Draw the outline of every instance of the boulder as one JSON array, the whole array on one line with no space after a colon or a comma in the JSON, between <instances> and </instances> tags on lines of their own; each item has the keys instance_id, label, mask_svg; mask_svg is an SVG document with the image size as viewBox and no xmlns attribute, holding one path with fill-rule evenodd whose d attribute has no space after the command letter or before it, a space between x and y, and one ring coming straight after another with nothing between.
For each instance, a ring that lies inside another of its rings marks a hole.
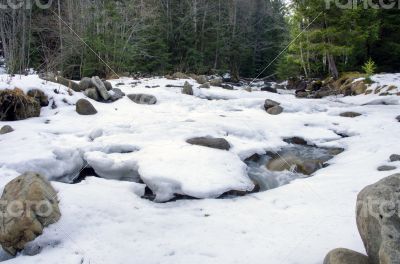
<instances>
[{"instance_id":1,"label":"boulder","mask_svg":"<svg viewBox=\"0 0 400 264\"><path fill-rule=\"evenodd\" d=\"M222 78L214 78L215 79L211 79L209 82L211 86L215 86L219 87L221 86L223 82Z\"/></svg>"},{"instance_id":2,"label":"boulder","mask_svg":"<svg viewBox=\"0 0 400 264\"><path fill-rule=\"evenodd\" d=\"M273 115L278 115L282 113L283 112L283 108L280 106L276 106L269 108L267 111L268 114Z\"/></svg>"},{"instance_id":3,"label":"boulder","mask_svg":"<svg viewBox=\"0 0 400 264\"><path fill-rule=\"evenodd\" d=\"M100 96L96 88L89 88L84 91L84 94L88 97L96 101L100 101Z\"/></svg>"},{"instance_id":4,"label":"boulder","mask_svg":"<svg viewBox=\"0 0 400 264\"><path fill-rule=\"evenodd\" d=\"M78 83L77 83L73 81L60 76L56 76L58 77L55 77L56 82L69 88L76 92L80 92L83 91Z\"/></svg>"},{"instance_id":5,"label":"boulder","mask_svg":"<svg viewBox=\"0 0 400 264\"><path fill-rule=\"evenodd\" d=\"M396 119L399 123L400 122L400 115L396 117Z\"/></svg>"},{"instance_id":6,"label":"boulder","mask_svg":"<svg viewBox=\"0 0 400 264\"><path fill-rule=\"evenodd\" d=\"M363 189L358 195L357 200L356 217L358 229L369 257L372 263L391 264L399 263L400 255L400 214L399 210L400 186L400 174L395 174L377 182Z\"/></svg>"},{"instance_id":7,"label":"boulder","mask_svg":"<svg viewBox=\"0 0 400 264\"><path fill-rule=\"evenodd\" d=\"M208 89L210 89L211 86L209 82L207 82L199 86L199 88Z\"/></svg>"},{"instance_id":8,"label":"boulder","mask_svg":"<svg viewBox=\"0 0 400 264\"><path fill-rule=\"evenodd\" d=\"M108 81L103 81L103 83L107 91L111 91L113 89L112 84Z\"/></svg>"},{"instance_id":9,"label":"boulder","mask_svg":"<svg viewBox=\"0 0 400 264\"><path fill-rule=\"evenodd\" d=\"M203 84L207 83L208 81L207 77L204 75L198 75L194 76L194 78L198 83L202 85Z\"/></svg>"},{"instance_id":10,"label":"boulder","mask_svg":"<svg viewBox=\"0 0 400 264\"><path fill-rule=\"evenodd\" d=\"M113 101L113 102L118 100L124 97L125 96L125 92L124 94L121 89L117 88L113 88L113 89L109 91L111 101Z\"/></svg>"},{"instance_id":11,"label":"boulder","mask_svg":"<svg viewBox=\"0 0 400 264\"><path fill-rule=\"evenodd\" d=\"M191 85L186 81L184 85L182 90L182 94L191 95L195 94L193 92L193 86Z\"/></svg>"},{"instance_id":12,"label":"boulder","mask_svg":"<svg viewBox=\"0 0 400 264\"><path fill-rule=\"evenodd\" d=\"M322 168L324 163L322 160L314 159L303 159L303 158L288 154L289 155L278 155L273 158L269 160L266 166L268 170L273 171L294 171L306 175L310 175L316 171Z\"/></svg>"},{"instance_id":13,"label":"boulder","mask_svg":"<svg viewBox=\"0 0 400 264\"><path fill-rule=\"evenodd\" d=\"M153 105L157 103L157 99L155 96L146 94L130 94L126 96L134 102L138 104L142 104Z\"/></svg>"},{"instance_id":14,"label":"boulder","mask_svg":"<svg viewBox=\"0 0 400 264\"><path fill-rule=\"evenodd\" d=\"M188 79L189 77L185 74L181 72L177 72L175 73L171 76L175 79Z\"/></svg>"},{"instance_id":15,"label":"boulder","mask_svg":"<svg viewBox=\"0 0 400 264\"><path fill-rule=\"evenodd\" d=\"M39 103L41 107L45 107L49 105L49 103L48 96L42 91L38 89L30 89L27 94L28 96L33 98Z\"/></svg>"},{"instance_id":16,"label":"boulder","mask_svg":"<svg viewBox=\"0 0 400 264\"><path fill-rule=\"evenodd\" d=\"M270 87L262 87L261 90L262 91L274 93L278 93L277 89Z\"/></svg>"},{"instance_id":17,"label":"boulder","mask_svg":"<svg viewBox=\"0 0 400 264\"><path fill-rule=\"evenodd\" d=\"M336 95L337 93L336 91L328 87L325 86L323 87L314 93L313 93L312 97L318 99L329 96Z\"/></svg>"},{"instance_id":18,"label":"boulder","mask_svg":"<svg viewBox=\"0 0 400 264\"><path fill-rule=\"evenodd\" d=\"M102 98L106 101L110 99L110 96L103 82L98 76L93 76L92 79L93 84L96 88L98 92L99 93L101 98Z\"/></svg>"},{"instance_id":19,"label":"boulder","mask_svg":"<svg viewBox=\"0 0 400 264\"><path fill-rule=\"evenodd\" d=\"M321 89L323 84L321 80L314 80L316 81L311 81L311 82L307 84L306 90L310 92L315 92L320 90Z\"/></svg>"},{"instance_id":20,"label":"boulder","mask_svg":"<svg viewBox=\"0 0 400 264\"><path fill-rule=\"evenodd\" d=\"M266 99L264 105L264 107L266 111L271 108L277 106L281 105L279 104L281 103L268 99Z\"/></svg>"},{"instance_id":21,"label":"boulder","mask_svg":"<svg viewBox=\"0 0 400 264\"><path fill-rule=\"evenodd\" d=\"M328 253L324 260L323 264L369 264L369 260L368 257L358 252L347 249L342 248L338 248L333 250Z\"/></svg>"},{"instance_id":22,"label":"boulder","mask_svg":"<svg viewBox=\"0 0 400 264\"><path fill-rule=\"evenodd\" d=\"M234 90L234 87L232 85L226 84L222 84L220 85L223 89L228 90Z\"/></svg>"},{"instance_id":23,"label":"boulder","mask_svg":"<svg viewBox=\"0 0 400 264\"><path fill-rule=\"evenodd\" d=\"M390 157L390 161L393 162L400 161L400 155L396 154L392 154Z\"/></svg>"},{"instance_id":24,"label":"boulder","mask_svg":"<svg viewBox=\"0 0 400 264\"><path fill-rule=\"evenodd\" d=\"M8 183L5 187L0 202L1 213L0 230L0 243L3 249L11 255L15 255L20 251L24 249L25 245L43 233L43 229L51 224L55 223L60 219L61 215L58 205L57 193L48 181L42 176L36 173L31 172L27 172Z\"/></svg>"},{"instance_id":25,"label":"boulder","mask_svg":"<svg viewBox=\"0 0 400 264\"><path fill-rule=\"evenodd\" d=\"M395 166L383 165L384 166L380 166L376 169L379 171L388 171L395 170L396 168Z\"/></svg>"},{"instance_id":26,"label":"boulder","mask_svg":"<svg viewBox=\"0 0 400 264\"><path fill-rule=\"evenodd\" d=\"M90 88L95 88L95 87L93 83L91 78L86 77L82 78L82 79L79 84L81 90L84 91Z\"/></svg>"},{"instance_id":27,"label":"boulder","mask_svg":"<svg viewBox=\"0 0 400 264\"><path fill-rule=\"evenodd\" d=\"M363 80L359 81L358 81L352 84L351 89L352 96L353 95L360 95L365 93L367 89L367 85L365 84Z\"/></svg>"},{"instance_id":28,"label":"boulder","mask_svg":"<svg viewBox=\"0 0 400 264\"><path fill-rule=\"evenodd\" d=\"M297 90L295 94L297 98L307 98L309 96L308 92L307 92L304 90Z\"/></svg>"},{"instance_id":29,"label":"boulder","mask_svg":"<svg viewBox=\"0 0 400 264\"><path fill-rule=\"evenodd\" d=\"M193 145L197 145L211 148L225 150L229 150L231 147L228 141L227 141L223 138L202 137L201 137L195 137L197 138L192 138L187 140L186 142Z\"/></svg>"},{"instance_id":30,"label":"boulder","mask_svg":"<svg viewBox=\"0 0 400 264\"><path fill-rule=\"evenodd\" d=\"M84 99L81 99L77 101L76 106L76 112L81 115L94 115L98 112L97 111L94 107L88 100Z\"/></svg>"},{"instance_id":31,"label":"boulder","mask_svg":"<svg viewBox=\"0 0 400 264\"><path fill-rule=\"evenodd\" d=\"M16 88L13 90L0 90L0 121L12 121L23 120L28 118L40 116L40 105L37 100L24 94L22 90Z\"/></svg>"},{"instance_id":32,"label":"boulder","mask_svg":"<svg viewBox=\"0 0 400 264\"><path fill-rule=\"evenodd\" d=\"M1 135L13 132L14 130L11 126L7 125L3 126L0 130L0 135Z\"/></svg>"},{"instance_id":33,"label":"boulder","mask_svg":"<svg viewBox=\"0 0 400 264\"><path fill-rule=\"evenodd\" d=\"M300 137L290 137L292 138L287 138L283 139L283 141L289 144L302 145L306 146L307 144L308 146L308 142L302 138Z\"/></svg>"},{"instance_id":34,"label":"boulder","mask_svg":"<svg viewBox=\"0 0 400 264\"><path fill-rule=\"evenodd\" d=\"M339 115L342 117L354 118L362 115L362 114L355 112L344 112Z\"/></svg>"},{"instance_id":35,"label":"boulder","mask_svg":"<svg viewBox=\"0 0 400 264\"><path fill-rule=\"evenodd\" d=\"M288 81L287 87L285 88L292 90L306 90L307 86L307 82L305 80L301 80L296 78L290 78Z\"/></svg>"}]
</instances>

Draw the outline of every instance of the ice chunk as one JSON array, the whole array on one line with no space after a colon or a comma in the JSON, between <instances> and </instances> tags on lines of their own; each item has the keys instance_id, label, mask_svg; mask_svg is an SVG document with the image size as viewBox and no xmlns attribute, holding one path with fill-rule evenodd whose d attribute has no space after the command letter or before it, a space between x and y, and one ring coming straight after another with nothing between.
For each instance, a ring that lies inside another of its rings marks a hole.
<instances>
[{"instance_id":1,"label":"ice chunk","mask_svg":"<svg viewBox=\"0 0 400 264\"><path fill-rule=\"evenodd\" d=\"M108 179L131 181L137 182L140 180L138 172L138 168L136 163L134 159L132 159L132 155L119 153L105 154L107 153L96 151L84 153L85 158L89 166L93 168L98 175L103 178Z\"/></svg>"}]
</instances>

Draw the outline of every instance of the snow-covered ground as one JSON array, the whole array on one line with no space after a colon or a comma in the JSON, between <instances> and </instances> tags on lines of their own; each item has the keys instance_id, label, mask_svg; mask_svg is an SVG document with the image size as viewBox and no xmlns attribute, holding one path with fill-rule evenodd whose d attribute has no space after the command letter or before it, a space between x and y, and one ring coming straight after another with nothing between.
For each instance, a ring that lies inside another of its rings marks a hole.
<instances>
[{"instance_id":1,"label":"snow-covered ground","mask_svg":"<svg viewBox=\"0 0 400 264\"><path fill-rule=\"evenodd\" d=\"M384 177L400 171L400 162L391 163L399 168L391 172L377 172L377 166L389 164L389 156L395 153L400 154L398 139L400 123L394 118L400 114L399 95L381 96L374 94L351 97L333 97L322 99L297 99L291 94L276 94L265 92L230 91L215 87L208 90L195 88L195 96L182 95L180 88L166 88L166 84L184 85L185 80L172 81L161 78L143 79L139 85L131 84L136 80L125 78L111 81L126 93L145 93L157 96L157 105L137 105L126 97L108 105L90 100L99 112L93 116L80 116L75 111L75 101L86 96L81 93L69 94L66 87L42 81L36 75L11 77L0 74L0 89L17 87L27 91L32 88L42 89L50 97L50 107L42 108L41 117L15 122L1 122L0 125L11 125L16 131L0 136L0 187L26 170L40 172L53 181L53 185L59 192L62 217L60 221L46 229L44 234L30 244L27 251L10 260L3 251L0 256L7 263L86 263L141 263L145 264L166 263L262 263L277 264L296 263L313 264L322 263L325 254L333 248L343 247L365 252L355 224L355 205L357 193L366 186ZM288 145L282 139L293 136L301 137L320 146L345 148L344 152L329 161L330 166L316 172L312 177L297 180L276 189L229 199L212 199L230 189L251 190L252 185L247 176L244 160L254 154L277 150ZM127 179L138 181L138 173L146 184L155 188L158 200L168 199L175 192L207 199L157 203L141 198L144 192L144 184L116 179ZM224 137L233 146L229 152L190 145L185 142L188 138L200 136ZM78 176L79 172L88 163L105 179L90 177L78 184L62 183ZM279 101L285 110L280 116L268 115L263 108L265 98ZM385 76L384 81L400 87L400 74ZM356 118L339 117L344 111L354 111L364 114ZM33 256L28 255L40 247L42 252ZM54 100L57 109L50 108ZM337 134L345 134L350 136L343 138ZM192 79L188 81L198 87Z\"/></svg>"}]
</instances>

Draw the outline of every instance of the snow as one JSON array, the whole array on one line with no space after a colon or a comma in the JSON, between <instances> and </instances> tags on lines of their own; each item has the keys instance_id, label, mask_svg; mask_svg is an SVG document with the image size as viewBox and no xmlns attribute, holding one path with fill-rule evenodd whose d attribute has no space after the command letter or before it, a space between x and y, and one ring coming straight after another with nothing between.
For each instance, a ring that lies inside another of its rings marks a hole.
<instances>
[{"instance_id":1,"label":"snow","mask_svg":"<svg viewBox=\"0 0 400 264\"><path fill-rule=\"evenodd\" d=\"M238 156L230 152L218 150L186 144L177 145L177 144L166 143L146 148L139 161L139 173L142 177L143 182L150 187L156 195L156 201L167 201L174 197L174 194L188 195L197 198L210 198L217 197L231 190L240 191L253 191L254 185L247 175L246 169L246 165L240 160Z\"/></svg>"},{"instance_id":2,"label":"snow","mask_svg":"<svg viewBox=\"0 0 400 264\"><path fill-rule=\"evenodd\" d=\"M49 96L50 106L42 109L40 117L16 122L0 122L15 128L14 132L0 136L0 185L2 189L8 181L28 170L38 171L50 179L59 193L62 216L60 221L46 229L43 235L28 245L31 250L40 247L42 252L33 256L27 251L12 259L1 251L0 259L10 264L33 263L59 263L62 255L62 263L164 263L295 263L320 264L327 252L334 248L343 247L365 252L355 224L355 205L357 193L364 187L400 170L400 162L390 163L398 167L393 172L378 172L377 166L389 164L389 155L400 152L398 141L400 125L394 118L400 114L398 95L380 96L374 93L351 97L332 97L321 99L297 99L291 93L248 92L241 89L231 91L216 87L200 90L194 80L188 81L195 86L195 96L182 95L180 88L167 88L166 84L183 85L186 80L169 80L162 78L141 79L141 84L130 84L136 80L125 78L110 81L125 93L145 93L157 96L157 105L137 105L126 97L111 104L99 103L89 99L99 112L93 116L81 116L76 113L74 103L85 95L69 91L66 87L41 80L35 75L10 77L4 74L0 77L0 89L19 87L25 91L38 87ZM344 152L329 161L330 166L316 172L312 177L299 179L275 189L230 199L214 199L229 190L251 190L253 186L246 176L244 160L255 153L262 154L268 151L277 151L288 145L282 139L293 136L301 137L320 146L345 148ZM186 139L201 136L224 137L232 146L230 152L186 144ZM141 198L146 185L152 188L159 201L165 201L177 193L205 199L158 203ZM375 87L392 84L400 88L400 74L374 75ZM284 112L277 116L268 115L262 107L266 98L281 102ZM75 179L88 163L102 178L89 177L78 184L61 183ZM356 118L345 118L338 115L347 110L364 114ZM350 135L343 139L337 133ZM56 109L50 107L55 101Z\"/></svg>"}]
</instances>

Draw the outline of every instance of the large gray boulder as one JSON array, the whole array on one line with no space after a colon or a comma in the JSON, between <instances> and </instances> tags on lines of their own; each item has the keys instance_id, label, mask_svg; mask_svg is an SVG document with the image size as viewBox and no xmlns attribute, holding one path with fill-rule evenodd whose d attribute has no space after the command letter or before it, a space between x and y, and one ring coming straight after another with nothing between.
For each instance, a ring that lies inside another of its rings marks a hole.
<instances>
[{"instance_id":1,"label":"large gray boulder","mask_svg":"<svg viewBox=\"0 0 400 264\"><path fill-rule=\"evenodd\" d=\"M111 91L113 89L112 84L108 81L103 81L103 83L104 85L107 90L107 91Z\"/></svg>"},{"instance_id":2,"label":"large gray boulder","mask_svg":"<svg viewBox=\"0 0 400 264\"><path fill-rule=\"evenodd\" d=\"M213 78L215 79L211 79L209 82L211 86L218 86L218 87L222 86L223 80L222 78Z\"/></svg>"},{"instance_id":3,"label":"large gray boulder","mask_svg":"<svg viewBox=\"0 0 400 264\"><path fill-rule=\"evenodd\" d=\"M95 86L101 98L105 100L106 101L110 99L110 95L107 90L103 82L98 76L94 76L93 78L92 76L92 82L94 86Z\"/></svg>"},{"instance_id":4,"label":"large gray boulder","mask_svg":"<svg viewBox=\"0 0 400 264\"><path fill-rule=\"evenodd\" d=\"M138 104L142 104L153 105L157 103L157 99L155 96L146 94L130 94L126 96L132 101Z\"/></svg>"},{"instance_id":5,"label":"large gray boulder","mask_svg":"<svg viewBox=\"0 0 400 264\"><path fill-rule=\"evenodd\" d=\"M367 256L364 255L360 253L347 249L342 248L338 248L333 250L328 253L324 260L323 264L370 264Z\"/></svg>"},{"instance_id":6,"label":"large gray boulder","mask_svg":"<svg viewBox=\"0 0 400 264\"><path fill-rule=\"evenodd\" d=\"M193 76L193 80L194 78L198 83L202 85L203 84L205 84L208 80L206 76L204 75L195 75L197 76Z\"/></svg>"},{"instance_id":7,"label":"large gray boulder","mask_svg":"<svg viewBox=\"0 0 400 264\"><path fill-rule=\"evenodd\" d=\"M100 96L96 88L89 88L84 91L84 94L88 97L96 101L100 101Z\"/></svg>"},{"instance_id":8,"label":"large gray boulder","mask_svg":"<svg viewBox=\"0 0 400 264\"><path fill-rule=\"evenodd\" d=\"M266 99L264 103L264 107L266 111L271 108L277 106L281 105L279 104L281 103L268 99Z\"/></svg>"},{"instance_id":9,"label":"large gray boulder","mask_svg":"<svg viewBox=\"0 0 400 264\"><path fill-rule=\"evenodd\" d=\"M12 132L15 130L11 127L12 126L7 125L3 126L0 130L0 135L7 134Z\"/></svg>"},{"instance_id":10,"label":"large gray boulder","mask_svg":"<svg viewBox=\"0 0 400 264\"><path fill-rule=\"evenodd\" d=\"M284 109L280 106L280 103L269 99L266 99L264 103L264 108L267 112L268 113L272 115L278 115L282 113Z\"/></svg>"},{"instance_id":11,"label":"large gray boulder","mask_svg":"<svg viewBox=\"0 0 400 264\"><path fill-rule=\"evenodd\" d=\"M0 90L0 121L15 121L22 120L33 117L40 117L40 111L41 107L39 102L35 99L24 94L22 90L16 88L13 90Z\"/></svg>"},{"instance_id":12,"label":"large gray boulder","mask_svg":"<svg viewBox=\"0 0 400 264\"><path fill-rule=\"evenodd\" d=\"M273 115L278 115L282 113L284 109L280 106L276 106L269 108L267 111L268 114Z\"/></svg>"},{"instance_id":13,"label":"large gray boulder","mask_svg":"<svg viewBox=\"0 0 400 264\"><path fill-rule=\"evenodd\" d=\"M208 89L210 89L211 86L209 82L207 82L199 86L199 88Z\"/></svg>"},{"instance_id":14,"label":"large gray boulder","mask_svg":"<svg viewBox=\"0 0 400 264\"><path fill-rule=\"evenodd\" d=\"M118 100L124 97L125 95L125 94L121 89L117 88L113 88L113 89L109 91L110 97L111 95L110 100L113 101L113 102Z\"/></svg>"},{"instance_id":15,"label":"large gray boulder","mask_svg":"<svg viewBox=\"0 0 400 264\"><path fill-rule=\"evenodd\" d=\"M76 112L81 115L94 115L98 112L97 111L94 107L88 100L84 99L81 99L77 101L76 106Z\"/></svg>"},{"instance_id":16,"label":"large gray boulder","mask_svg":"<svg viewBox=\"0 0 400 264\"><path fill-rule=\"evenodd\" d=\"M43 233L43 229L51 224L55 223L60 219L61 215L58 205L57 193L48 181L42 176L36 173L28 172L11 181L5 187L0 202L0 243L3 249L11 255L15 255L20 251L24 249L25 245Z\"/></svg>"},{"instance_id":17,"label":"large gray boulder","mask_svg":"<svg viewBox=\"0 0 400 264\"><path fill-rule=\"evenodd\" d=\"M80 81L79 85L82 91L84 91L90 88L95 88L94 84L93 83L91 78L85 77Z\"/></svg>"},{"instance_id":18,"label":"large gray boulder","mask_svg":"<svg viewBox=\"0 0 400 264\"><path fill-rule=\"evenodd\" d=\"M195 137L197 138L192 138L187 140L187 143L194 145L197 145L212 148L224 150L229 150L231 147L228 141L227 141L223 138L202 137L201 137Z\"/></svg>"},{"instance_id":19,"label":"large gray boulder","mask_svg":"<svg viewBox=\"0 0 400 264\"><path fill-rule=\"evenodd\" d=\"M189 78L188 75L184 74L186 73L179 72L177 72L173 74L172 77L172 78L177 79L187 79Z\"/></svg>"},{"instance_id":20,"label":"large gray boulder","mask_svg":"<svg viewBox=\"0 0 400 264\"><path fill-rule=\"evenodd\" d=\"M358 195L357 200L356 217L358 229L369 257L372 264L398 264L400 259L400 214L399 210L400 192L400 174L395 174L383 179L376 183L366 187Z\"/></svg>"},{"instance_id":21,"label":"large gray boulder","mask_svg":"<svg viewBox=\"0 0 400 264\"><path fill-rule=\"evenodd\" d=\"M191 95L195 94L193 92L193 86L191 85L186 81L184 85L182 90L182 94Z\"/></svg>"},{"instance_id":22,"label":"large gray boulder","mask_svg":"<svg viewBox=\"0 0 400 264\"><path fill-rule=\"evenodd\" d=\"M48 96L42 91L38 89L32 89L28 91L27 95L30 97L34 98L40 105L40 106L45 107L49 105L49 103Z\"/></svg>"}]
</instances>

